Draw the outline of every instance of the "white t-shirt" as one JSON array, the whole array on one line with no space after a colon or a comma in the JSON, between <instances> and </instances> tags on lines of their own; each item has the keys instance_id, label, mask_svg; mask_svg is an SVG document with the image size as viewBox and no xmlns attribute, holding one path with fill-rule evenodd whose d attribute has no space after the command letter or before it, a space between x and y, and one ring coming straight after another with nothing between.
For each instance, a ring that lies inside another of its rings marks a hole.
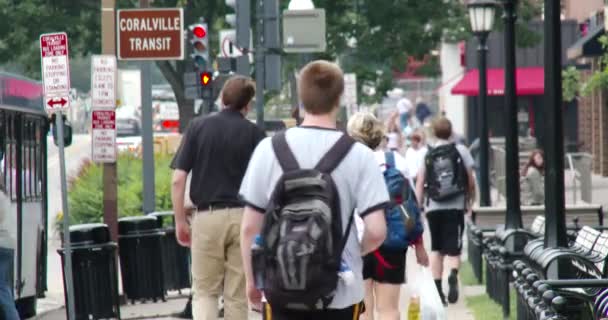
<instances>
[{"instance_id":1,"label":"white t-shirt","mask_svg":"<svg viewBox=\"0 0 608 320\"><path fill-rule=\"evenodd\" d=\"M402 98L397 102L396 106L400 114L408 113L409 111L413 109L413 105L410 100L406 98Z\"/></svg>"},{"instance_id":2,"label":"white t-shirt","mask_svg":"<svg viewBox=\"0 0 608 320\"><path fill-rule=\"evenodd\" d=\"M399 133L395 132L389 132L387 135L388 140L387 147L387 148L392 150L394 149L398 149L399 147Z\"/></svg>"},{"instance_id":3,"label":"white t-shirt","mask_svg":"<svg viewBox=\"0 0 608 320\"><path fill-rule=\"evenodd\" d=\"M361 217L373 212L389 203L390 199L384 180L378 168L372 151L362 144L356 143L337 167L331 174L339 193L342 220L348 222L355 208ZM283 173L272 146L271 139L267 138L258 144L250 160L247 171L241 185L240 195L249 206L263 210L268 206L275 185ZM344 133L335 130L316 128L299 127L287 130L285 134L289 146L301 168L313 168ZM343 261L349 266L355 275L355 282L348 284L340 280L335 295L329 309L344 309L363 300L365 292L362 275L363 265L361 254L361 248L354 231L350 232L342 257ZM347 228L344 222L343 229Z\"/></svg>"},{"instance_id":4,"label":"white t-shirt","mask_svg":"<svg viewBox=\"0 0 608 320\"><path fill-rule=\"evenodd\" d=\"M405 156L405 160L407 169L410 176L406 176L411 179L415 179L420 169L424 164L424 160L428 150L428 149L425 145L417 150L411 147L407 149Z\"/></svg>"}]
</instances>

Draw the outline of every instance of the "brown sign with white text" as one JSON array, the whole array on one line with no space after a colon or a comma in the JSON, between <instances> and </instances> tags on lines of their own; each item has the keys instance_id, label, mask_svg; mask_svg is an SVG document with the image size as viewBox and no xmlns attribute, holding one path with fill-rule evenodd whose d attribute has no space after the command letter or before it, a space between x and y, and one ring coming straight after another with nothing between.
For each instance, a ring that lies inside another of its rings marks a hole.
<instances>
[{"instance_id":1,"label":"brown sign with white text","mask_svg":"<svg viewBox=\"0 0 608 320\"><path fill-rule=\"evenodd\" d=\"M168 9L146 9L118 10L117 29L117 34L118 60L182 60L184 51L183 22L183 10L180 8L172 8Z\"/></svg>"}]
</instances>

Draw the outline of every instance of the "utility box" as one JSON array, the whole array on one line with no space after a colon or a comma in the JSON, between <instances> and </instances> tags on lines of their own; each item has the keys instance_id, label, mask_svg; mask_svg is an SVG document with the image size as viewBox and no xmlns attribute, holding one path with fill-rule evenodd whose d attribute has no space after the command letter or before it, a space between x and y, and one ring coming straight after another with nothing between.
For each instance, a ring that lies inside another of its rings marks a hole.
<instances>
[{"instance_id":1,"label":"utility box","mask_svg":"<svg viewBox=\"0 0 608 320\"><path fill-rule=\"evenodd\" d=\"M322 52L326 51L326 17L324 9L314 9L310 10L287 10L283 12L283 50L287 53L303 53Z\"/></svg>"}]
</instances>

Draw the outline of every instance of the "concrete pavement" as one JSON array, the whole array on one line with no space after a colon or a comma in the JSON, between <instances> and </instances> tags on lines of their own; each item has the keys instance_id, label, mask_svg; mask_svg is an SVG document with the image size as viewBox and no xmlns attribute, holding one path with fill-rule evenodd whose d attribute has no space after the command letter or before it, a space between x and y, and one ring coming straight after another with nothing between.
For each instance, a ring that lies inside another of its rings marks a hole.
<instances>
[{"instance_id":1,"label":"concrete pavement","mask_svg":"<svg viewBox=\"0 0 608 320\"><path fill-rule=\"evenodd\" d=\"M47 311L61 308L64 304L64 294L62 270L60 257L57 252L61 245L59 234L55 228L54 220L58 212L62 211L61 194L61 184L59 174L59 159L57 147L54 145L52 137L47 137L48 153L48 207L49 229L47 264L47 278L48 290L45 298L38 300L38 313L41 314ZM90 157L91 144L90 135L74 135L72 145L65 149L66 167L66 171L68 179L75 174L84 160Z\"/></svg>"}]
</instances>

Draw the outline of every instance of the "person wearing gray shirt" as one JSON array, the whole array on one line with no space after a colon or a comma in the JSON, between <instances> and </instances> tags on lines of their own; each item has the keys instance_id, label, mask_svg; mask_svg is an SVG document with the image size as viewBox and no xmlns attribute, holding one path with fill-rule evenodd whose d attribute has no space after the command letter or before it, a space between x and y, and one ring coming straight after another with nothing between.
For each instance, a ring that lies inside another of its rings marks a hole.
<instances>
[{"instance_id":1,"label":"person wearing gray shirt","mask_svg":"<svg viewBox=\"0 0 608 320\"><path fill-rule=\"evenodd\" d=\"M425 194L425 187L430 179L426 166L422 166L418 174L417 183L417 197L420 207L424 206L431 236L431 268L439 294L444 304L447 304L442 288L442 280L444 260L446 260L451 272L448 278L449 288L447 302L456 303L459 295L458 284L458 271L461 263L462 239L464 228L464 216L474 195L475 183L472 171L475 162L465 145L455 144L460 160L459 164L463 165L467 176L462 178L465 189L462 193L441 201L435 201ZM451 122L446 118L438 118L433 125L434 134L437 139L434 148L451 144L452 128ZM428 151L425 162L432 161L432 152ZM435 170L434 175L440 175Z\"/></svg>"},{"instance_id":2,"label":"person wearing gray shirt","mask_svg":"<svg viewBox=\"0 0 608 320\"><path fill-rule=\"evenodd\" d=\"M386 226L384 210L390 199L383 178L372 151L361 143L355 143L345 157L331 174L338 192L342 221L348 221L354 211L362 218L365 226L363 238L360 244L355 227L342 232L348 232L348 238L341 260L353 271L354 281L339 281L334 297L328 309L323 310L307 311L287 309L283 306L264 304L264 311L266 319L337 319L358 319L361 312L364 295L364 286L362 276L362 256L378 248L382 243L386 235ZM301 127L287 130L285 134L287 143L301 169L313 168L344 133L336 130L336 120L340 97L344 89L343 74L337 64L321 61L309 63L300 73L299 94L306 113ZM265 139L256 147L240 189L240 194L246 205L241 232L241 248L246 272L248 297L254 306L261 304L262 292L255 288L251 262L251 247L255 236L261 232L265 212L275 185L283 173L273 149L271 139Z\"/></svg>"}]
</instances>

